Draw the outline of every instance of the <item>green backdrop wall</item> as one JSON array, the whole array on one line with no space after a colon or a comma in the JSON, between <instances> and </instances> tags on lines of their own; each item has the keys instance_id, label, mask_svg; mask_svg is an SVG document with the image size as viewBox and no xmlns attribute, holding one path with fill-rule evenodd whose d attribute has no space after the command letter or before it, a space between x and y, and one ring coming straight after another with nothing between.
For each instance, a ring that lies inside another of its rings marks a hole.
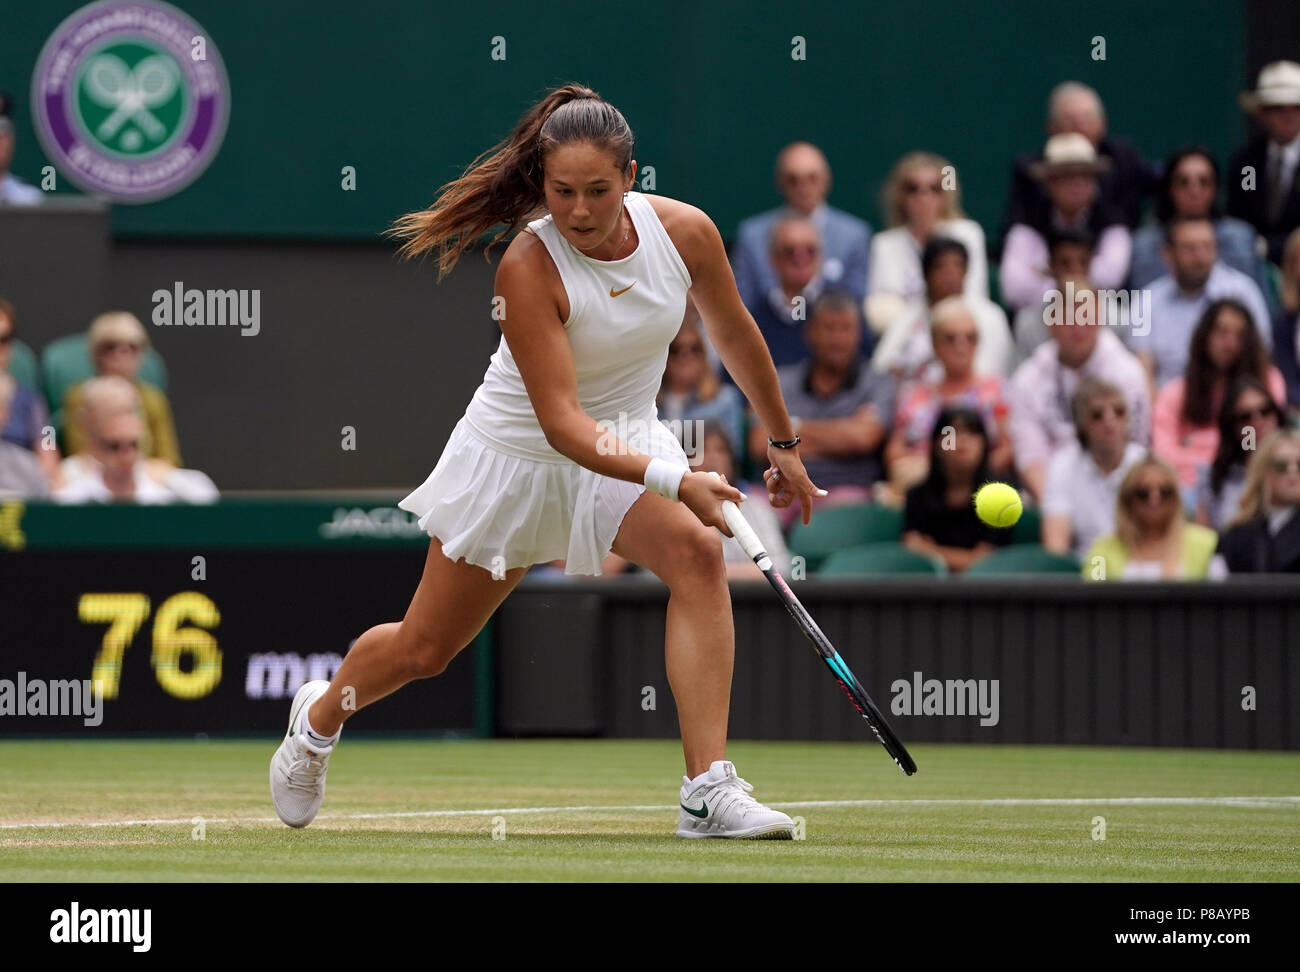
<instances>
[{"instance_id":1,"label":"green backdrop wall","mask_svg":"<svg viewBox=\"0 0 1300 972\"><path fill-rule=\"evenodd\" d=\"M398 213L426 204L440 185L505 133L546 86L572 79L589 84L622 109L638 136L638 161L655 167L658 192L703 206L728 237L741 217L775 202L771 165L779 146L799 136L824 146L836 174L833 203L879 223L877 194L888 165L903 151L925 147L947 155L958 165L969 212L992 233L1000 219L1010 157L1041 142L1045 95L1056 81L1075 77L1098 88L1110 108L1112 127L1157 157L1185 140L1206 141L1224 160L1246 131L1234 97L1246 82L1245 12L1241 3L1222 0L1093 0L1085 4L1047 4L1037 0L790 4L787 0L711 3L664 0L651 4L370 2L346 0L187 0L179 5L208 31L226 63L234 96L229 128L220 155L198 182L170 200L115 211L113 227L118 236L374 238ZM78 2L46 0L7 10L0 34L0 84L19 100L17 174L34 182L45 162L31 128L28 83L42 42ZM340 189L342 166L357 167L357 191ZM806 61L790 58L795 35L806 39ZM1105 37L1105 61L1091 58L1096 36ZM505 60L491 58L495 37L505 38Z\"/></svg>"}]
</instances>

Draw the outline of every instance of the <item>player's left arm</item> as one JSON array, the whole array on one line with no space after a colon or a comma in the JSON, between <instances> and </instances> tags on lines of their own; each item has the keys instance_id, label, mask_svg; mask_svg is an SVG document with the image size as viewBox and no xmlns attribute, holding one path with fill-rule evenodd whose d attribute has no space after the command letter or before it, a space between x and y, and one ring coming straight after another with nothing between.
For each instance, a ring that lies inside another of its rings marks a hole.
<instances>
[{"instance_id":1,"label":"player's left arm","mask_svg":"<svg viewBox=\"0 0 1300 972\"><path fill-rule=\"evenodd\" d=\"M686 204L665 201L665 205L674 207L670 233L692 281L690 293L701 316L707 334L728 371L770 435L777 440L794 439L794 430L782 396L774 363L757 324L741 301L723 243L715 224L703 212ZM781 509L799 501L803 523L810 523L813 497L826 495L809 477L796 448L785 450L769 446L766 454L771 466L763 473L771 504Z\"/></svg>"},{"instance_id":2,"label":"player's left arm","mask_svg":"<svg viewBox=\"0 0 1300 972\"><path fill-rule=\"evenodd\" d=\"M727 370L749 402L771 437L780 440L794 438L794 433L781 393L775 367L760 330L741 300L720 234L710 218L696 207L686 207L677 220L680 231L676 242L692 281L690 292L709 337Z\"/></svg>"}]
</instances>

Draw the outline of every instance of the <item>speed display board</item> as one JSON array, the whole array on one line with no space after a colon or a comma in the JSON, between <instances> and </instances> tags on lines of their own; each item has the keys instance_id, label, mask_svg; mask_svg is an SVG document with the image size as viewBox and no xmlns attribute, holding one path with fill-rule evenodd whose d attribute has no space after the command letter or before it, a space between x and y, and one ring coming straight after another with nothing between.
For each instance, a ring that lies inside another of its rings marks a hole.
<instances>
[{"instance_id":1,"label":"speed display board","mask_svg":"<svg viewBox=\"0 0 1300 972\"><path fill-rule=\"evenodd\" d=\"M303 680L332 677L355 638L372 625L401 619L419 580L425 553L418 549L290 551L254 549L203 551L30 550L0 554L0 734L280 732L287 723L289 702ZM485 718L476 677L481 658L477 642L465 649L439 677L415 682L351 718L348 729L476 732ZM97 718L76 710L75 686L103 694Z\"/></svg>"}]
</instances>

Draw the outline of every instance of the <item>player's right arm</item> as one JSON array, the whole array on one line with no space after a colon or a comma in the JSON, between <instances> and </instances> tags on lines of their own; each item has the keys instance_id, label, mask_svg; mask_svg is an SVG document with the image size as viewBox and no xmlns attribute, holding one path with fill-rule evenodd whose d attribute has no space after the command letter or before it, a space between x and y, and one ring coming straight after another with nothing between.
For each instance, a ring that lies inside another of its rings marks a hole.
<instances>
[{"instance_id":1,"label":"player's right arm","mask_svg":"<svg viewBox=\"0 0 1300 972\"><path fill-rule=\"evenodd\" d=\"M549 445L562 455L598 474L631 482L643 483L650 457L635 450L587 414L580 404L572 350L552 284L555 272L542 242L526 232L510 244L497 271L494 295L504 299L500 325L522 377L536 416ZM740 503L743 497L738 489L704 473L687 472L679 488L679 495L705 524L717 526L730 536L721 514L720 500L727 499Z\"/></svg>"}]
</instances>

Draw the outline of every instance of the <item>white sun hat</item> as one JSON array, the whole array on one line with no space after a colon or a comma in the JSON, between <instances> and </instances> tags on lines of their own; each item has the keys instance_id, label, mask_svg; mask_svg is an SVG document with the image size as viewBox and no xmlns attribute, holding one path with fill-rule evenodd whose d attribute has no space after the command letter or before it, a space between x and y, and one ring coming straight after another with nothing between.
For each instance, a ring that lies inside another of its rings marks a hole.
<instances>
[{"instance_id":1,"label":"white sun hat","mask_svg":"<svg viewBox=\"0 0 1300 972\"><path fill-rule=\"evenodd\" d=\"M1054 135L1046 143L1042 160L1030 166L1030 175L1039 180L1063 171L1082 171L1098 174L1110 170L1110 160L1099 156L1091 141L1084 135L1072 132Z\"/></svg>"},{"instance_id":2,"label":"white sun hat","mask_svg":"<svg viewBox=\"0 0 1300 972\"><path fill-rule=\"evenodd\" d=\"M1249 113L1254 114L1262 107L1285 105L1300 105L1300 64L1289 61L1277 61L1265 66L1259 73L1256 90L1241 93L1238 100L1242 108Z\"/></svg>"}]
</instances>

